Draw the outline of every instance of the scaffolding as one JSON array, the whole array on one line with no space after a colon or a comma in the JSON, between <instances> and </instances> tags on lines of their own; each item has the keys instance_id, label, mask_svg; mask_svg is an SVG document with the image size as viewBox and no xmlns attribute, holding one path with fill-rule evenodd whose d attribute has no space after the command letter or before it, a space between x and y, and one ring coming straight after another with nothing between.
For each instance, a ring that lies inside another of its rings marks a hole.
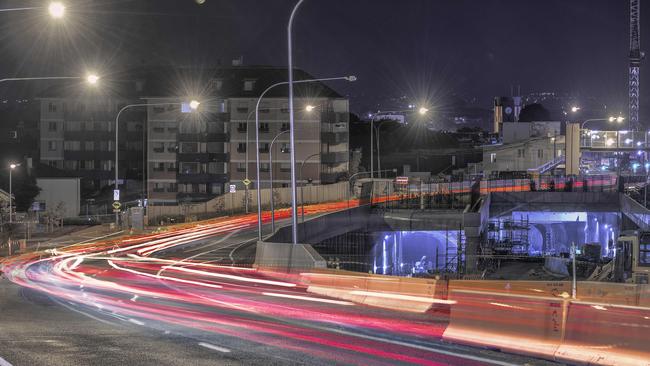
<instances>
[{"instance_id":1,"label":"scaffolding","mask_svg":"<svg viewBox=\"0 0 650 366\"><path fill-rule=\"evenodd\" d=\"M488 223L488 232L487 245L482 249L484 255L527 255L529 251L529 233L531 226L527 215L525 216L521 215L518 219L499 219L493 220Z\"/></svg>"}]
</instances>

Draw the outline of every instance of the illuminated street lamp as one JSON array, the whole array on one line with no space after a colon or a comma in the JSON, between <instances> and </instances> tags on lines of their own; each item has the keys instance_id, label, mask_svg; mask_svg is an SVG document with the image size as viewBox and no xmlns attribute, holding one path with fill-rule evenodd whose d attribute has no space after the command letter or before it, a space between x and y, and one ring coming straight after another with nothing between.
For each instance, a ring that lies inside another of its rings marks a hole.
<instances>
[{"instance_id":1,"label":"illuminated street lamp","mask_svg":"<svg viewBox=\"0 0 650 366\"><path fill-rule=\"evenodd\" d=\"M257 189L258 231L258 240L262 240L261 196L261 192L259 188L260 174L259 128L259 106L264 96L273 88L284 85L289 85L289 123L290 145L291 179L292 221L292 243L297 244L297 196L295 166L295 149L293 97L293 84L321 82L327 81L342 80L353 82L357 80L356 76L349 76L326 78L312 79L308 79L293 81L291 62L289 64L289 81L272 84L263 91L258 98L255 110L256 168ZM291 24L294 14L298 6L304 0L300 0L294 9L291 17L290 24ZM289 34L291 34L290 30L291 26L289 24ZM291 56L291 49L289 52Z\"/></svg>"},{"instance_id":2,"label":"illuminated street lamp","mask_svg":"<svg viewBox=\"0 0 650 366\"><path fill-rule=\"evenodd\" d=\"M589 122L602 121L607 121L611 123L615 122L620 123L622 123L625 119L624 117L620 116L617 117L611 116L608 118L588 119L583 122L582 123L580 127L582 129L584 129L585 125Z\"/></svg>"},{"instance_id":3,"label":"illuminated street lamp","mask_svg":"<svg viewBox=\"0 0 650 366\"><path fill-rule=\"evenodd\" d=\"M13 201L12 182L12 174L13 170L19 166L20 166L20 164L12 163L9 166L9 222L12 223L13 221Z\"/></svg>"},{"instance_id":4,"label":"illuminated street lamp","mask_svg":"<svg viewBox=\"0 0 650 366\"><path fill-rule=\"evenodd\" d=\"M571 108L571 112L576 113L581 109L580 107L576 106L572 106Z\"/></svg>"},{"instance_id":5,"label":"illuminated street lamp","mask_svg":"<svg viewBox=\"0 0 650 366\"><path fill-rule=\"evenodd\" d=\"M159 106L178 105L188 105L192 111L196 110L201 103L193 99L190 103L184 102L158 103L143 103L126 105L119 110L115 119L115 170L114 193L114 198L119 197L119 180L118 176L119 172L119 118L122 113L128 109L139 107ZM115 216L115 222L116 226L119 225L119 214L116 209ZM146 171L148 165L144 163L143 170ZM143 156L146 149L143 145ZM144 173L143 176L143 184L146 185L144 178ZM143 207L144 205L144 197L143 199Z\"/></svg>"},{"instance_id":6,"label":"illuminated street lamp","mask_svg":"<svg viewBox=\"0 0 650 366\"><path fill-rule=\"evenodd\" d=\"M371 179L374 179L374 134L377 133L377 147L378 169L381 170L380 165L379 140L379 133L374 128L374 123L377 116L383 114L396 114L410 112L414 111L411 109L404 109L406 110L388 111L384 112L376 113L371 116L371 130L370 128L371 135L371 139L370 141L371 145L370 152L371 162L370 175ZM426 115L429 111L429 109L423 106L417 110L418 114L422 116ZM415 107L411 105L410 107Z\"/></svg>"},{"instance_id":7,"label":"illuminated street lamp","mask_svg":"<svg viewBox=\"0 0 650 366\"><path fill-rule=\"evenodd\" d=\"M65 5L60 2L51 2L48 7L48 11L51 17L57 19L58 19L62 18L65 14Z\"/></svg>"},{"instance_id":8,"label":"illuminated street lamp","mask_svg":"<svg viewBox=\"0 0 650 366\"><path fill-rule=\"evenodd\" d=\"M307 105L305 108L306 111L308 112L312 112L316 107L312 105Z\"/></svg>"}]
</instances>

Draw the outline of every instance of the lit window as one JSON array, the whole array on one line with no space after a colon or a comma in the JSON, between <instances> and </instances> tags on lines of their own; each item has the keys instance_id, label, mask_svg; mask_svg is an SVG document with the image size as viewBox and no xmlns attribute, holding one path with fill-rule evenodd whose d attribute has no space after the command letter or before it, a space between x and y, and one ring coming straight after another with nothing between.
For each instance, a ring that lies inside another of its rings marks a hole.
<instances>
[{"instance_id":1,"label":"lit window","mask_svg":"<svg viewBox=\"0 0 650 366\"><path fill-rule=\"evenodd\" d=\"M496 153L491 153L490 156L490 161L491 163L495 163L497 158L496 155Z\"/></svg>"},{"instance_id":2,"label":"lit window","mask_svg":"<svg viewBox=\"0 0 650 366\"><path fill-rule=\"evenodd\" d=\"M244 91L253 91L255 83L255 80L245 80L244 83Z\"/></svg>"}]
</instances>

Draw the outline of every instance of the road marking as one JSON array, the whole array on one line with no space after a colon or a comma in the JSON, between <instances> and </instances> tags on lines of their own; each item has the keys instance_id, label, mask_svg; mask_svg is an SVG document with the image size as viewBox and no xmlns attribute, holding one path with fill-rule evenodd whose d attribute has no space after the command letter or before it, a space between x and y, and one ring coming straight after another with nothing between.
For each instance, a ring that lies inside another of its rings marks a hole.
<instances>
[{"instance_id":1,"label":"road marking","mask_svg":"<svg viewBox=\"0 0 650 366\"><path fill-rule=\"evenodd\" d=\"M224 353L230 353L231 351L229 349L221 347L208 343L203 342L199 342L198 345L212 350Z\"/></svg>"},{"instance_id":2,"label":"road marking","mask_svg":"<svg viewBox=\"0 0 650 366\"><path fill-rule=\"evenodd\" d=\"M128 321L134 324L142 326L146 325L144 323L140 321L135 319L129 318Z\"/></svg>"},{"instance_id":3,"label":"road marking","mask_svg":"<svg viewBox=\"0 0 650 366\"><path fill-rule=\"evenodd\" d=\"M262 294L266 296L285 298L292 299L308 301L317 302L327 303L341 305L351 306L356 304L351 302L335 300L320 298L311 297L276 293L263 292Z\"/></svg>"},{"instance_id":4,"label":"road marking","mask_svg":"<svg viewBox=\"0 0 650 366\"><path fill-rule=\"evenodd\" d=\"M466 359L501 366L516 366L519 364L515 364L467 354L454 352L425 346L394 340L350 332L344 330L324 327L321 329L326 329L333 332L350 336L363 338L375 341L389 343L402 346L431 352ZM322 327L315 327L320 328Z\"/></svg>"},{"instance_id":5,"label":"road marking","mask_svg":"<svg viewBox=\"0 0 650 366\"><path fill-rule=\"evenodd\" d=\"M0 358L0 366L13 366L13 365L1 357Z\"/></svg>"}]
</instances>

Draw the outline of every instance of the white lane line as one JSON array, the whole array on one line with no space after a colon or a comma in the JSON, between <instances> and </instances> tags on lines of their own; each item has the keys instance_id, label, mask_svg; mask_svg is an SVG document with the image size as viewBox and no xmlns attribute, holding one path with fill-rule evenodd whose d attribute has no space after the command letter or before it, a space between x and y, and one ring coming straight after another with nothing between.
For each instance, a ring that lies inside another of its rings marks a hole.
<instances>
[{"instance_id":1,"label":"white lane line","mask_svg":"<svg viewBox=\"0 0 650 366\"><path fill-rule=\"evenodd\" d=\"M221 347L208 343L203 342L199 342L198 345L212 350L224 353L230 353L231 351L229 349Z\"/></svg>"},{"instance_id":2,"label":"white lane line","mask_svg":"<svg viewBox=\"0 0 650 366\"><path fill-rule=\"evenodd\" d=\"M320 298L311 297L295 295L290 295L286 294L276 293L263 292L262 294L267 296L292 299L308 301L325 303L341 305L351 306L356 305L351 302L335 300Z\"/></svg>"},{"instance_id":3,"label":"white lane line","mask_svg":"<svg viewBox=\"0 0 650 366\"><path fill-rule=\"evenodd\" d=\"M13 366L13 365L1 357L0 358L0 366Z\"/></svg>"},{"instance_id":4,"label":"white lane line","mask_svg":"<svg viewBox=\"0 0 650 366\"><path fill-rule=\"evenodd\" d=\"M142 326L146 325L144 323L140 321L135 319L129 318L128 321L134 324Z\"/></svg>"},{"instance_id":5,"label":"white lane line","mask_svg":"<svg viewBox=\"0 0 650 366\"><path fill-rule=\"evenodd\" d=\"M488 364L503 366L516 366L519 364L515 364L483 357L470 355L466 353L461 353L435 348L394 340L384 338L361 334L350 332L344 330L326 327L322 327L322 329L326 329L333 332L350 336L355 337L363 338L375 341L393 344L440 354L476 361Z\"/></svg>"}]
</instances>

